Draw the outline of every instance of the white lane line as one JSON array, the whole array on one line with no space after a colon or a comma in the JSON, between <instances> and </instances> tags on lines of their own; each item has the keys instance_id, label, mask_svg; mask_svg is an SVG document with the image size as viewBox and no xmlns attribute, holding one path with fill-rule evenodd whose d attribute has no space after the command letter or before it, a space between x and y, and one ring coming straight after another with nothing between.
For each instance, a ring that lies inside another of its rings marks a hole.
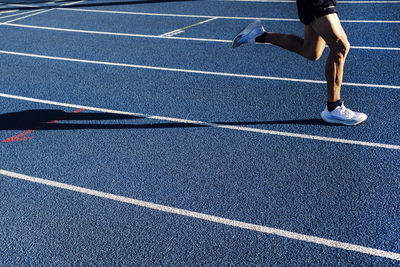
<instances>
[{"instance_id":1,"label":"white lane line","mask_svg":"<svg viewBox=\"0 0 400 267\"><path fill-rule=\"evenodd\" d=\"M327 81L319 80L299 79L295 78L291 78L279 77L256 75L240 74L230 73L216 72L196 70L161 67L141 65L130 64L124 63L118 63L102 61L89 60L70 58L50 56L43 55L9 51L0 50L0 54L4 54L29 57L73 62L104 65L124 67L143 69L147 69L165 71L188 73L220 76L242 78L272 80L307 83L323 84ZM353 83L343 82L342 85L347 86L370 87L375 88L400 89L400 86L394 85L371 84Z\"/></svg>"},{"instance_id":2,"label":"white lane line","mask_svg":"<svg viewBox=\"0 0 400 267\"><path fill-rule=\"evenodd\" d=\"M83 33L94 34L107 35L122 36L129 37L152 38L164 39L183 40L200 41L209 42L213 42L230 43L233 41L229 40L208 39L200 38L191 38L183 37L169 36L151 35L137 34L123 33L103 32L99 31L81 30L74 29L60 28L49 27L37 26L18 24L13 23L11 24L7 24L7 26L20 27L37 29L50 30L58 31L71 32Z\"/></svg>"},{"instance_id":3,"label":"white lane line","mask_svg":"<svg viewBox=\"0 0 400 267\"><path fill-rule=\"evenodd\" d=\"M389 4L400 3L400 1L396 0L387 1L381 0L383 1L368 1L370 0L364 1L355 1L349 0L351 1L342 0L344 1L337 1L337 3L342 4ZM296 3L296 1L294 0L218 0L216 1L223 2L253 2L272 3Z\"/></svg>"},{"instance_id":4,"label":"white lane line","mask_svg":"<svg viewBox=\"0 0 400 267\"><path fill-rule=\"evenodd\" d=\"M339 20L343 23L376 23L380 24L385 23L397 24L400 23L400 21L395 21L379 20Z\"/></svg>"},{"instance_id":5,"label":"white lane line","mask_svg":"<svg viewBox=\"0 0 400 267\"><path fill-rule=\"evenodd\" d=\"M361 46L352 46L351 44L351 49L369 50L381 50L396 51L400 51L400 48L394 47L377 47Z\"/></svg>"},{"instance_id":6,"label":"white lane line","mask_svg":"<svg viewBox=\"0 0 400 267\"><path fill-rule=\"evenodd\" d=\"M17 7L26 7L37 8L41 8L39 7L34 5L20 4L8 4L8 6Z\"/></svg>"},{"instance_id":7,"label":"white lane line","mask_svg":"<svg viewBox=\"0 0 400 267\"><path fill-rule=\"evenodd\" d=\"M225 2L253 2L270 3L296 3L296 1L294 0L220 0L218 1Z\"/></svg>"},{"instance_id":8,"label":"white lane line","mask_svg":"<svg viewBox=\"0 0 400 267\"><path fill-rule=\"evenodd\" d=\"M6 10L0 11L0 15L2 15L8 13L13 13L19 11L18 9L12 9L10 10Z\"/></svg>"},{"instance_id":9,"label":"white lane line","mask_svg":"<svg viewBox=\"0 0 400 267\"><path fill-rule=\"evenodd\" d=\"M160 16L175 17L196 18L212 18L216 16L200 15L194 15L178 14L174 14L154 13L134 12L124 11L120 11L100 10L85 9L73 8L64 8L58 10L65 11L71 11L95 13L117 14L130 15L134 15L155 16Z\"/></svg>"},{"instance_id":10,"label":"white lane line","mask_svg":"<svg viewBox=\"0 0 400 267\"><path fill-rule=\"evenodd\" d=\"M354 1L350 0L352 1L338 1L338 3L355 4L389 4L400 3L400 1L396 0L388 1L367 1L369 0L365 1Z\"/></svg>"},{"instance_id":11,"label":"white lane line","mask_svg":"<svg viewBox=\"0 0 400 267\"><path fill-rule=\"evenodd\" d=\"M354 244L342 242L310 235L303 234L260 225L253 224L193 211L173 207L140 200L113 194L72 185L68 184L26 175L0 169L0 174L7 177L26 181L61 189L75 192L83 194L102 198L128 204L144 208L182 216L220 224L238 228L282 237L295 240L336 248L389 259L400 261L400 254L398 253L371 248Z\"/></svg>"},{"instance_id":12,"label":"white lane line","mask_svg":"<svg viewBox=\"0 0 400 267\"><path fill-rule=\"evenodd\" d=\"M242 20L252 20L275 21L299 22L299 19L285 18L271 18L249 17L245 17L223 16L197 15L187 14L179 14L157 13L131 12L125 11L121 11L99 10L86 9L72 8L61 8L57 10L83 12L98 13L119 14L132 15L155 16L175 17L198 18L212 18L216 17L219 19ZM400 21L394 21L372 20L341 20L341 22L362 23L400 23Z\"/></svg>"},{"instance_id":13,"label":"white lane line","mask_svg":"<svg viewBox=\"0 0 400 267\"><path fill-rule=\"evenodd\" d=\"M177 40L194 41L211 42L228 43L232 43L232 40L212 39L198 38L184 37L180 37L174 36L177 32L181 34L180 30L176 30L171 32L160 35L130 34L132 33L119 33L98 31L86 30L63 28L50 27L19 24L11 23L7 23L7 26L27 28L45 30L59 31L70 32L82 33L93 34L105 35L122 36L128 37L149 38L170 39ZM351 46L351 49L374 50L400 51L400 46L399 48L395 47L378 47L356 46ZM269 45L268 43L264 45Z\"/></svg>"},{"instance_id":14,"label":"white lane line","mask_svg":"<svg viewBox=\"0 0 400 267\"><path fill-rule=\"evenodd\" d=\"M177 123L190 124L230 130L263 134L305 139L316 141L331 142L345 144L357 145L369 147L389 149L396 150L400 150L400 145L385 144L353 140L343 139L328 137L294 133L269 130L256 128L237 126L222 124L176 118L161 116L130 112L99 108L72 104L26 97L0 93L0 97L45 104L72 108L90 110L100 112L134 116L148 119L172 122Z\"/></svg>"},{"instance_id":15,"label":"white lane line","mask_svg":"<svg viewBox=\"0 0 400 267\"><path fill-rule=\"evenodd\" d=\"M84 2L86 0L81 0L77 1L68 3L61 4L60 7L65 7L80 3ZM54 8L57 9L59 8Z\"/></svg>"}]
</instances>

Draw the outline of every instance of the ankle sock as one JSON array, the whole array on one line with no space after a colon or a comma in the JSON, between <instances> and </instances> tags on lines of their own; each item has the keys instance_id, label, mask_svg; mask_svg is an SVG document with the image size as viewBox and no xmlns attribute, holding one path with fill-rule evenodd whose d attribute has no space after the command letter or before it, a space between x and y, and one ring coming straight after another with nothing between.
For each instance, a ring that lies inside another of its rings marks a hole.
<instances>
[{"instance_id":1,"label":"ankle sock","mask_svg":"<svg viewBox=\"0 0 400 267\"><path fill-rule=\"evenodd\" d=\"M255 42L258 43L265 43L265 36L268 34L265 32L259 36L255 38Z\"/></svg>"},{"instance_id":2,"label":"ankle sock","mask_svg":"<svg viewBox=\"0 0 400 267\"><path fill-rule=\"evenodd\" d=\"M342 104L342 102L343 101L339 100L334 102L329 102L328 100L327 104L327 108L329 112L331 112L339 106L343 105Z\"/></svg>"}]
</instances>

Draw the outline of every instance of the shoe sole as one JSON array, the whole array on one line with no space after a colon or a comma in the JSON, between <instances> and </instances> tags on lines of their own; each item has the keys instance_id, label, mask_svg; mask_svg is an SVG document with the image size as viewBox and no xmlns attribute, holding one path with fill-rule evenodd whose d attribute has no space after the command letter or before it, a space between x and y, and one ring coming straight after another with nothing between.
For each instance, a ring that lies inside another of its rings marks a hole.
<instances>
[{"instance_id":1,"label":"shoe sole","mask_svg":"<svg viewBox=\"0 0 400 267\"><path fill-rule=\"evenodd\" d=\"M323 114L321 114L321 118L326 122L335 124L339 124L349 126L354 126L359 124L365 121L368 117L367 114L362 120L358 121L351 122L347 121L334 120L326 118Z\"/></svg>"}]
</instances>

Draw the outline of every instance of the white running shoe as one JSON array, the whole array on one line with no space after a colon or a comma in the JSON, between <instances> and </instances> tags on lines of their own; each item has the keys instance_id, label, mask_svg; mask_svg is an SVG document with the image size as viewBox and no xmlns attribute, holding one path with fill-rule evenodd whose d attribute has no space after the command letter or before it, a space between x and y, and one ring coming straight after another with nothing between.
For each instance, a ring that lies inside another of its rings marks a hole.
<instances>
[{"instance_id":1,"label":"white running shoe","mask_svg":"<svg viewBox=\"0 0 400 267\"><path fill-rule=\"evenodd\" d=\"M263 34L265 30L262 25L260 20L255 21L244 28L238 33L232 42L232 47L235 48L243 44L248 43L255 43L255 39L259 36Z\"/></svg>"},{"instance_id":2,"label":"white running shoe","mask_svg":"<svg viewBox=\"0 0 400 267\"><path fill-rule=\"evenodd\" d=\"M327 122L329 123L333 123L346 125L350 126L359 124L366 120L368 116L367 115L363 113L355 112L345 107L343 103L342 104L342 105L337 107L336 109L330 112L328 110L326 106L324 110L321 114L322 119Z\"/></svg>"}]
</instances>

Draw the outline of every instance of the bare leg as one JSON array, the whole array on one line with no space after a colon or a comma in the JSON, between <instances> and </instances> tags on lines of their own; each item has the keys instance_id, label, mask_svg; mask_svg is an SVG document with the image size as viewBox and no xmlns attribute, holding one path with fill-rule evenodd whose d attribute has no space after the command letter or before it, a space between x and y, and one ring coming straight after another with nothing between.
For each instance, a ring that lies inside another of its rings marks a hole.
<instances>
[{"instance_id":1,"label":"bare leg","mask_svg":"<svg viewBox=\"0 0 400 267\"><path fill-rule=\"evenodd\" d=\"M263 43L270 43L285 49L296 53L310 60L318 60L323 52L326 44L329 46L330 50L325 66L325 75L327 82L327 96L328 102L334 102L340 100L340 91L343 78L343 70L346 57L350 48L350 46L346 34L341 25L338 17L336 13L317 18L309 25L304 25L304 39L297 36L278 33L267 33L262 36L262 41L259 37L257 40Z\"/></svg>"},{"instance_id":2,"label":"bare leg","mask_svg":"<svg viewBox=\"0 0 400 267\"><path fill-rule=\"evenodd\" d=\"M310 60L318 60L322 54L327 43L330 50L325 66L325 75L327 83L327 97L328 101L327 106L321 114L322 119L327 122L348 125L356 125L366 120L368 116L364 113L354 112L341 105L340 98L340 93L343 77L343 71L345 60L349 51L350 47L346 34L341 25L338 16L334 13L316 19L309 25L304 26L304 39L299 36L276 33L265 33L256 38L256 42L267 43L273 44L285 49L296 53Z\"/></svg>"},{"instance_id":3,"label":"bare leg","mask_svg":"<svg viewBox=\"0 0 400 267\"><path fill-rule=\"evenodd\" d=\"M262 43L270 43L285 49L292 52L296 53L310 60L314 61L319 59L323 52L325 48L325 42L314 29L310 26L304 25L304 39L298 36L278 33L267 33L262 36L262 40L256 39Z\"/></svg>"},{"instance_id":4,"label":"bare leg","mask_svg":"<svg viewBox=\"0 0 400 267\"><path fill-rule=\"evenodd\" d=\"M330 52L327 59L325 67L325 75L327 82L327 97L329 102L334 102L340 99L340 92L343 76L343 70L346 57L349 51L350 47L346 34L341 25L337 14L330 14L323 17L317 18L311 23L311 27L325 40L330 49Z\"/></svg>"}]
</instances>

